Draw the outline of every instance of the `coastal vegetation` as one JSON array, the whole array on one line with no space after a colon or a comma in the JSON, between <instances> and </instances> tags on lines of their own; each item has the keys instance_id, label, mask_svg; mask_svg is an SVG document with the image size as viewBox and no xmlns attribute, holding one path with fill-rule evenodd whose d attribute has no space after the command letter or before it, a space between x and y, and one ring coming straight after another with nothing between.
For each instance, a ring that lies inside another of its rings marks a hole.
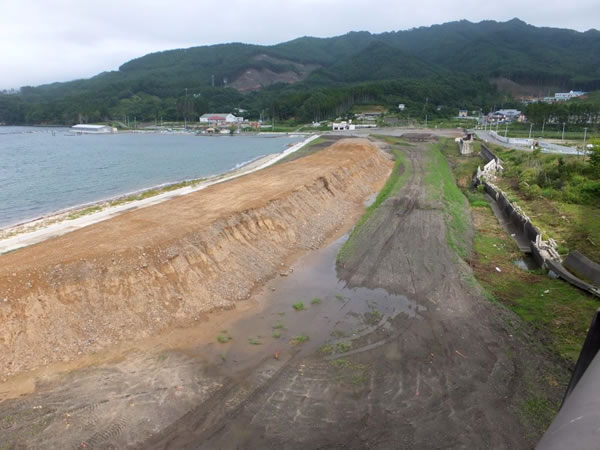
<instances>
[{"instance_id":1,"label":"coastal vegetation","mask_svg":"<svg viewBox=\"0 0 600 450\"><path fill-rule=\"evenodd\" d=\"M456 145L446 145L441 148L451 167L457 183L468 200L475 230L472 253L466 258L476 278L490 300L506 306L533 327L545 345L570 365L574 364L584 341L590 321L599 304L593 297L560 280L552 279L538 269L528 269L523 256L511 237L497 220L482 192L472 189L470 181L481 160L478 156L461 156ZM579 157L520 152L495 147L494 152L502 159L505 170L503 175L495 181L529 215L533 222L547 234L559 242L561 254L573 249L579 249L592 259L600 260L599 248L592 245L588 238L600 240L600 210L586 196L564 197L560 187L546 188L547 198L543 191L530 197L531 187L519 181L529 176L527 171L533 169L547 172L548 184L561 182L567 185L577 176L577 171L588 170L589 162L585 162ZM558 166L560 158L572 168L558 172L549 169ZM569 203L564 200L568 197L585 203ZM547 175L541 175L545 182Z\"/></svg>"},{"instance_id":2,"label":"coastal vegetation","mask_svg":"<svg viewBox=\"0 0 600 450\"><path fill-rule=\"evenodd\" d=\"M446 151L455 144L450 139L442 139L441 141L432 145L430 151L428 169L425 181L433 198L442 201L444 206L446 226L447 230L446 235L448 246L452 249L462 258L468 257L470 253L470 229L469 218L466 212L468 203L465 197L457 186L452 172L442 152Z\"/></svg>"},{"instance_id":3,"label":"coastal vegetation","mask_svg":"<svg viewBox=\"0 0 600 450\"><path fill-rule=\"evenodd\" d=\"M496 182L530 217L533 223L558 242L560 251L565 254L572 250L579 250L594 260L600 261L600 146L596 146L590 155L569 155L547 154L536 152L522 152L495 147L494 150L504 163L504 174Z\"/></svg>"}]
</instances>

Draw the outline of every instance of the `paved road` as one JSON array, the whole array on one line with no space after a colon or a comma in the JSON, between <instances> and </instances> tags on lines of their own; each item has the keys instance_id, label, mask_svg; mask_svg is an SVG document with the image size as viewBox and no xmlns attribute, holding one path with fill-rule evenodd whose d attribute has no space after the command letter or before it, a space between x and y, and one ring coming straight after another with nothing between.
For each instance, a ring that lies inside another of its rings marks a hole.
<instances>
[{"instance_id":1,"label":"paved road","mask_svg":"<svg viewBox=\"0 0 600 450\"><path fill-rule=\"evenodd\" d=\"M531 148L526 145L522 145L511 143L506 143L498 139L490 132L481 130L475 130L476 135L485 142L490 142L494 144L502 146L506 148L522 151L532 151ZM544 153L552 153L569 154L574 155L579 154L577 149L574 147L569 147L551 143L538 139L538 142Z\"/></svg>"}]
</instances>

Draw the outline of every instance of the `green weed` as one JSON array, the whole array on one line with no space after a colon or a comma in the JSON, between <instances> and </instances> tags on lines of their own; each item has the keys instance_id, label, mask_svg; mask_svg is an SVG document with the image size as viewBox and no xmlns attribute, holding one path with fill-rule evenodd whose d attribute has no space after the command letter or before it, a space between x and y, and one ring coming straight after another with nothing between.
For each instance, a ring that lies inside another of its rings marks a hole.
<instances>
[{"instance_id":1,"label":"green weed","mask_svg":"<svg viewBox=\"0 0 600 450\"><path fill-rule=\"evenodd\" d=\"M309 336L305 335L297 335L299 336L294 336L290 341L291 344L293 345L302 344L308 341L309 340Z\"/></svg>"},{"instance_id":2,"label":"green weed","mask_svg":"<svg viewBox=\"0 0 600 450\"><path fill-rule=\"evenodd\" d=\"M223 344L227 343L232 340L232 337L230 335L223 333L221 333L217 335L217 340L218 342Z\"/></svg>"},{"instance_id":3,"label":"green weed","mask_svg":"<svg viewBox=\"0 0 600 450\"><path fill-rule=\"evenodd\" d=\"M292 305L294 309L294 310L299 311L303 311L305 308L305 306L303 302L298 302Z\"/></svg>"},{"instance_id":4,"label":"green weed","mask_svg":"<svg viewBox=\"0 0 600 450\"><path fill-rule=\"evenodd\" d=\"M350 351L352 348L352 343L349 341L345 342L343 342L337 343L335 349L337 354L338 353L344 353Z\"/></svg>"}]
</instances>

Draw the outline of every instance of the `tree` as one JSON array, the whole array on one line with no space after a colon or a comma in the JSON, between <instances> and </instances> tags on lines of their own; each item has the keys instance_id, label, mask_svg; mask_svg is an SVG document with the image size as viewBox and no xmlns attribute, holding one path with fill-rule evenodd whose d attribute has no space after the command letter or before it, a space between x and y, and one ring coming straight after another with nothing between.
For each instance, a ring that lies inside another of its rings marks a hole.
<instances>
[{"instance_id":1,"label":"tree","mask_svg":"<svg viewBox=\"0 0 600 450\"><path fill-rule=\"evenodd\" d=\"M596 178L600 178L600 139L596 139L589 142L594 146L591 150L591 154L589 156L589 163L593 170L593 172Z\"/></svg>"}]
</instances>

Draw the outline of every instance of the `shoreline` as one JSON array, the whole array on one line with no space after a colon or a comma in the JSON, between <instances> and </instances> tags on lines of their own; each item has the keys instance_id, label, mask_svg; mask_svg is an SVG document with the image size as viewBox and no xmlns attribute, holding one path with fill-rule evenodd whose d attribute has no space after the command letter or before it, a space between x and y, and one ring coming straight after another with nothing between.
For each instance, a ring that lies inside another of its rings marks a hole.
<instances>
[{"instance_id":1,"label":"shoreline","mask_svg":"<svg viewBox=\"0 0 600 450\"><path fill-rule=\"evenodd\" d=\"M0 229L0 255L9 252L44 241L49 238L61 235L108 219L130 210L142 208L163 202L173 198L201 190L213 185L234 179L268 167L272 165L318 138L321 134L313 134L303 141L288 148L278 153L268 154L243 163L240 167L235 167L223 173L197 179L180 181L156 186L111 198L76 206L54 212L47 215L9 226ZM148 192L153 194L144 197Z\"/></svg>"}]
</instances>

